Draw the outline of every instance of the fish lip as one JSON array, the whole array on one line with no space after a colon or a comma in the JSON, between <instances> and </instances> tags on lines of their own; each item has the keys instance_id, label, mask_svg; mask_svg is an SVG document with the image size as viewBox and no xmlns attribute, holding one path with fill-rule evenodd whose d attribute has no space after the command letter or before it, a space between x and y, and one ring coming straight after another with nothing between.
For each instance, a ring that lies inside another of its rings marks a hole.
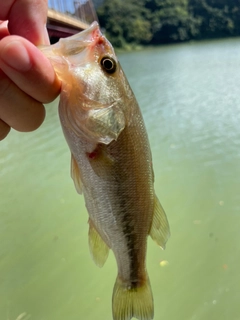
<instances>
[{"instance_id":1,"label":"fish lip","mask_svg":"<svg viewBox=\"0 0 240 320\"><path fill-rule=\"evenodd\" d=\"M62 43L74 41L76 43L77 41L80 45L80 42L84 47L94 43L95 44L101 38L103 38L103 36L100 30L99 24L95 21L90 25L90 27L82 31L81 32L66 38L61 38L58 43Z\"/></svg>"},{"instance_id":2,"label":"fish lip","mask_svg":"<svg viewBox=\"0 0 240 320\"><path fill-rule=\"evenodd\" d=\"M79 33L72 36L68 37L69 40L73 39L74 40L79 39L80 41L80 38L84 38L84 40L87 36L91 36L89 35L96 33L94 32L99 31L101 34L98 22L94 21L88 28L84 30Z\"/></svg>"},{"instance_id":3,"label":"fish lip","mask_svg":"<svg viewBox=\"0 0 240 320\"><path fill-rule=\"evenodd\" d=\"M51 60L56 60L58 59L57 63L60 63L60 61L67 60L70 62L75 60L75 58L72 59L71 57L81 54L86 49L88 49L88 56L90 53L97 57L97 52L101 52L100 56L113 50L112 46L110 44L102 33L99 26L98 22L94 21L88 28L78 33L66 38L62 38L56 43L52 45L40 47L41 51ZM79 63L73 62L72 65L79 65ZM86 60L84 59L80 59L81 61Z\"/></svg>"},{"instance_id":4,"label":"fish lip","mask_svg":"<svg viewBox=\"0 0 240 320\"><path fill-rule=\"evenodd\" d=\"M97 47L99 48L105 46L107 42L106 38L103 35L100 30L99 24L95 20L90 26L90 27L72 36L66 38L62 38L55 44L50 46L52 51L57 55L61 56L66 57L67 60L71 60L70 56L73 56L79 54L88 48L90 51L88 52L95 52L95 48Z\"/></svg>"},{"instance_id":5,"label":"fish lip","mask_svg":"<svg viewBox=\"0 0 240 320\"><path fill-rule=\"evenodd\" d=\"M71 63L71 60L75 61L71 57L81 54L86 48L90 48L90 52L94 51L95 46L104 44L106 40L105 39L100 30L99 24L95 20L90 26L90 27L78 33L66 38L62 38L56 43L52 45L48 46L42 46L38 48L54 63L54 60L58 64L64 64L66 59L72 65L79 65L79 61L78 63L75 62Z\"/></svg>"}]
</instances>

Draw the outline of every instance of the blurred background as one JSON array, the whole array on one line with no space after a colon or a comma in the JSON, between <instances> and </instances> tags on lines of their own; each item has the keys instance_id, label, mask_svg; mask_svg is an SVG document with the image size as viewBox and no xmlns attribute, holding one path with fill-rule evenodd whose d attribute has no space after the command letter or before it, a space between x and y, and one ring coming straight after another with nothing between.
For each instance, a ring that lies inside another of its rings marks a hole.
<instances>
[{"instance_id":1,"label":"blurred background","mask_svg":"<svg viewBox=\"0 0 240 320\"><path fill-rule=\"evenodd\" d=\"M150 239L148 245L147 266L155 300L155 320L239 320L239 291L240 191L240 70L239 1L181 0L131 1L107 0L92 2L90 6L106 33L117 48L121 48L118 57L140 105L146 125L152 149L156 192L167 214L171 229L171 236L164 252ZM2 320L78 320L111 319L111 297L117 271L115 260L111 253L103 269L97 268L91 259L88 248L88 217L83 198L77 194L70 176L70 153L63 136L59 121L56 101L46 106L47 116L43 125L34 133L20 133L13 130L0 144L0 312ZM49 1L49 34L57 40L58 36L80 30L80 26L70 27L68 19L78 20L87 26L92 21L73 14L87 2L62 2L62 7ZM60 20L59 25L55 14L60 14ZM64 20L61 15L66 13Z\"/></svg>"}]
</instances>

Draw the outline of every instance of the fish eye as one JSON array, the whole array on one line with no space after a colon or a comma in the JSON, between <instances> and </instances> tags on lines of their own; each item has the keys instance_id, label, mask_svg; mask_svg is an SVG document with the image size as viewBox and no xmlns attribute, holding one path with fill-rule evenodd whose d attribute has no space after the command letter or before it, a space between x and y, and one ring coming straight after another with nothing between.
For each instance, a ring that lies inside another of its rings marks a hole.
<instances>
[{"instance_id":1,"label":"fish eye","mask_svg":"<svg viewBox=\"0 0 240 320\"><path fill-rule=\"evenodd\" d=\"M110 57L103 57L101 60L101 65L104 71L105 71L110 74L112 74L116 71L117 65L115 60Z\"/></svg>"}]
</instances>

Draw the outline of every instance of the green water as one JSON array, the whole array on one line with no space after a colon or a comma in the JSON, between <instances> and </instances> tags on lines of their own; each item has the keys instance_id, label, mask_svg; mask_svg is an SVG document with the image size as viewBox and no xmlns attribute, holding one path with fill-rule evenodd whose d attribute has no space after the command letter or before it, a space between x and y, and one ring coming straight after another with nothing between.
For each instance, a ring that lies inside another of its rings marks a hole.
<instances>
[{"instance_id":1,"label":"green water","mask_svg":"<svg viewBox=\"0 0 240 320\"><path fill-rule=\"evenodd\" d=\"M155 320L240 320L240 278L239 274L240 256L239 252L240 234L240 39L170 46L119 55L121 62L141 106L149 134L154 162L156 191L168 215L172 234L165 251L161 251L149 238L147 264L155 301ZM76 193L69 174L70 160L69 151L62 134L57 113L57 102L47 106L47 118L42 127L34 133L25 134L12 131L6 140L0 143L0 320L80 320L111 320L111 294L117 271L112 253L102 269L97 268L91 259L88 249L88 234L87 214L82 197ZM159 263L163 260L168 262L163 266Z\"/></svg>"}]
</instances>

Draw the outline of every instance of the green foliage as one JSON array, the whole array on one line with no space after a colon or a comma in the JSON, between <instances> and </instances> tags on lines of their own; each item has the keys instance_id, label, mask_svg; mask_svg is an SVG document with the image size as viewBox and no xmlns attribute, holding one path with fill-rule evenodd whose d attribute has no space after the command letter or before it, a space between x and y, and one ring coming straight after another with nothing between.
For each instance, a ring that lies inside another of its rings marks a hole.
<instances>
[{"instance_id":1,"label":"green foliage","mask_svg":"<svg viewBox=\"0 0 240 320\"><path fill-rule=\"evenodd\" d=\"M163 43L177 41L184 41L190 39L198 33L199 25L200 21L198 18L194 18L193 15L189 14L188 7L188 0L147 0L147 6L153 15L152 25L154 29L154 33L152 41L154 43Z\"/></svg>"},{"instance_id":2,"label":"green foliage","mask_svg":"<svg viewBox=\"0 0 240 320\"><path fill-rule=\"evenodd\" d=\"M148 11L144 6L142 1L138 1L134 0L126 2L119 0L106 0L103 4L98 10L98 15L101 26L106 29L107 34L110 40L114 45L119 47L123 46L127 43L131 43L140 44L147 43L151 40L152 36L151 28L151 24L148 18Z\"/></svg>"},{"instance_id":3,"label":"green foliage","mask_svg":"<svg viewBox=\"0 0 240 320\"><path fill-rule=\"evenodd\" d=\"M213 37L228 36L234 34L234 22L229 11L228 2L221 0L190 0L189 5L191 12L197 17L201 17L202 23L201 21L200 32L201 38L208 38Z\"/></svg>"},{"instance_id":4,"label":"green foliage","mask_svg":"<svg viewBox=\"0 0 240 320\"><path fill-rule=\"evenodd\" d=\"M240 0L127 0L105 0L97 12L101 26L105 29L108 37L115 47L125 47L130 44L154 44L185 41L195 39L240 35Z\"/></svg>"}]
</instances>

